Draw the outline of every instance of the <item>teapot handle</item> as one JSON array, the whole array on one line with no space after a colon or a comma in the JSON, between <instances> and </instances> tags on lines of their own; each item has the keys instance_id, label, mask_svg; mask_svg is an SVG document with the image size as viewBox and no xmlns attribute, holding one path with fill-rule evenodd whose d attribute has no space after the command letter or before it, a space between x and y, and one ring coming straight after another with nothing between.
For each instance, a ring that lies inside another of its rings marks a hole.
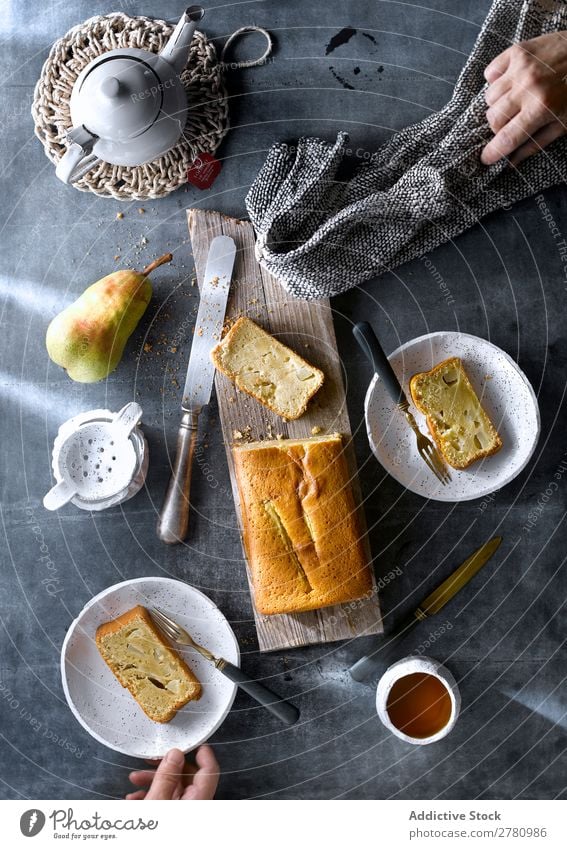
<instances>
[{"instance_id":1,"label":"teapot handle","mask_svg":"<svg viewBox=\"0 0 567 849\"><path fill-rule=\"evenodd\" d=\"M71 129L67 135L70 145L56 167L56 176L63 182L67 184L73 183L82 177L101 160L92 152L92 147L97 138L91 134L82 126Z\"/></svg>"}]
</instances>

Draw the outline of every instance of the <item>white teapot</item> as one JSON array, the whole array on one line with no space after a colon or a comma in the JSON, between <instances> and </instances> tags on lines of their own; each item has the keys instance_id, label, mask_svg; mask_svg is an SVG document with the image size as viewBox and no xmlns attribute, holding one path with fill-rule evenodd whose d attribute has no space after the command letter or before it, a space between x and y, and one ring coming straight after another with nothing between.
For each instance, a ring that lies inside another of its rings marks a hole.
<instances>
[{"instance_id":1,"label":"white teapot","mask_svg":"<svg viewBox=\"0 0 567 849\"><path fill-rule=\"evenodd\" d=\"M130 48L112 50L99 56L84 68L74 84L70 102L70 109L73 126L66 136L70 145L56 167L56 174L64 183L73 183L102 161L117 165L134 166L144 164L162 155L174 146L183 133L188 109L186 93L180 78L187 61L190 44L197 24L204 16L204 9L198 5L187 8L163 50L158 54L146 50Z\"/></svg>"}]
</instances>

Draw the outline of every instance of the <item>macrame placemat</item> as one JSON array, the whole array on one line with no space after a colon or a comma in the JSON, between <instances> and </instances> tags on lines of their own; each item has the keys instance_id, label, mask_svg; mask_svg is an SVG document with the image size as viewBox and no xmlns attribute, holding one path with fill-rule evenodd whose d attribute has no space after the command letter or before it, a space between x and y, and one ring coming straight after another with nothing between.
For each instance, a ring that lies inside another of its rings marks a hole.
<instances>
[{"instance_id":1,"label":"macrame placemat","mask_svg":"<svg viewBox=\"0 0 567 849\"><path fill-rule=\"evenodd\" d=\"M183 136L177 144L162 157L140 166L119 166L101 162L73 185L80 190L125 201L163 197L187 182L187 171L198 154L205 152L214 153L228 130L228 113L227 94L223 80L223 66L218 60L215 48L202 32L195 31L187 64L181 78L188 96L189 112ZM46 154L56 164L66 151L66 132L72 127L69 104L73 86L79 74L88 63L101 54L115 48L137 48L160 52L175 27L165 21L114 13L106 16L96 16L75 27L53 45L35 89L32 110L36 134L42 143Z\"/></svg>"}]
</instances>

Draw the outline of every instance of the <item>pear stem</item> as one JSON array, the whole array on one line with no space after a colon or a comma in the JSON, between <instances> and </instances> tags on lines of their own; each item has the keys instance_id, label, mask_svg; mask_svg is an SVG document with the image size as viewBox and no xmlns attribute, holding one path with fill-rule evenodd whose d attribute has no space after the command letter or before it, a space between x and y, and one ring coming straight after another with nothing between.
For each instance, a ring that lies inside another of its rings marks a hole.
<instances>
[{"instance_id":1,"label":"pear stem","mask_svg":"<svg viewBox=\"0 0 567 849\"><path fill-rule=\"evenodd\" d=\"M163 264L171 262L174 256L170 253L167 253L158 258L145 267L141 273L145 276L148 276L155 269Z\"/></svg>"}]
</instances>

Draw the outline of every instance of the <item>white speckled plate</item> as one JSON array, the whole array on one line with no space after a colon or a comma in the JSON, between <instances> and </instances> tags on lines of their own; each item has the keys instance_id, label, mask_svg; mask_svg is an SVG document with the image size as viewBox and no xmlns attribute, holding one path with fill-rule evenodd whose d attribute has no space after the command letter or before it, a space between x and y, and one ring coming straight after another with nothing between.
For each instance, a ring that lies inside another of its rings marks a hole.
<instances>
[{"instance_id":1,"label":"white speckled plate","mask_svg":"<svg viewBox=\"0 0 567 849\"><path fill-rule=\"evenodd\" d=\"M133 757L146 758L161 758L170 748L175 747L187 752L204 743L221 724L231 708L236 692L236 686L197 653L189 649L181 649L182 655L203 686L201 699L188 703L169 723L155 723L147 717L127 690L122 687L100 655L94 640L97 627L139 604L147 607L158 606L167 612L201 644L238 666L240 655L238 643L230 625L216 605L200 591L185 583L171 579L157 577L135 579L112 586L93 598L84 608L72 624L63 643L61 661L63 689L72 712L85 729L97 740L110 748Z\"/></svg>"},{"instance_id":2,"label":"white speckled plate","mask_svg":"<svg viewBox=\"0 0 567 849\"><path fill-rule=\"evenodd\" d=\"M419 337L404 344L390 355L389 359L410 401L409 380L416 373L429 370L437 363L452 356L460 357L482 403L501 436L504 445L498 453L474 464L465 471L451 470L452 482L444 487L429 470L417 452L415 436L384 388L383 382L375 375L368 389L365 401L366 424L370 445L376 457L388 472L407 489L430 499L451 502L481 498L501 488L515 478L527 464L535 449L540 431L540 417L536 396L527 378L510 356L489 341L467 334L456 332L436 332ZM422 431L430 435L424 417L412 404L411 408Z\"/></svg>"}]
</instances>

